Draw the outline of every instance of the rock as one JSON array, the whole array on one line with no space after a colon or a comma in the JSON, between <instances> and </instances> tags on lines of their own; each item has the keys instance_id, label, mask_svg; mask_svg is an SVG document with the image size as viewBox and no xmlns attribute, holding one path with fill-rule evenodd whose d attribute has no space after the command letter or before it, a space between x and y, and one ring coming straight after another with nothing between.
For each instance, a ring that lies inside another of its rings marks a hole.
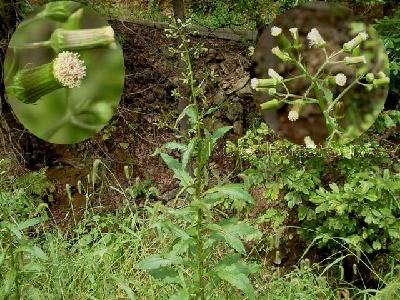
<instances>
[{"instance_id":1,"label":"rock","mask_svg":"<svg viewBox=\"0 0 400 300\"><path fill-rule=\"evenodd\" d=\"M248 98L253 96L252 88L251 90L250 84L246 84L244 87L236 92L236 95L241 98Z\"/></svg>"},{"instance_id":2,"label":"rock","mask_svg":"<svg viewBox=\"0 0 400 300\"><path fill-rule=\"evenodd\" d=\"M233 128L233 132L238 135L242 135L243 133L243 128L242 121L236 121L235 123L234 121Z\"/></svg>"},{"instance_id":3,"label":"rock","mask_svg":"<svg viewBox=\"0 0 400 300\"><path fill-rule=\"evenodd\" d=\"M236 97L228 107L226 112L226 116L229 120L233 122L239 119L243 112L243 108L241 104L239 102L239 98Z\"/></svg>"},{"instance_id":4,"label":"rock","mask_svg":"<svg viewBox=\"0 0 400 300\"><path fill-rule=\"evenodd\" d=\"M247 75L237 80L233 83L233 84L228 90L228 91L226 92L228 96L229 95L241 89L249 82L250 78L248 75Z\"/></svg>"},{"instance_id":5,"label":"rock","mask_svg":"<svg viewBox=\"0 0 400 300\"><path fill-rule=\"evenodd\" d=\"M225 95L224 91L220 90L214 95L214 96L212 100L215 105L218 105L222 104L222 103L225 99Z\"/></svg>"}]
</instances>

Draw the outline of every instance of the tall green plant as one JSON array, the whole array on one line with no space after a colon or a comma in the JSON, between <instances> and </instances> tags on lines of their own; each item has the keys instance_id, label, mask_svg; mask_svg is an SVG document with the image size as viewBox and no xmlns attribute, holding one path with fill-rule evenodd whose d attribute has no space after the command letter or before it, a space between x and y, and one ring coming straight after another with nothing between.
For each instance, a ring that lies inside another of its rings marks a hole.
<instances>
[{"instance_id":1,"label":"tall green plant","mask_svg":"<svg viewBox=\"0 0 400 300\"><path fill-rule=\"evenodd\" d=\"M246 264L240 257L247 252L241 238L248 239L257 235L257 230L235 217L218 215L216 208L220 205L238 205L243 206L254 202L253 198L244 188L242 184L222 182L210 187L209 176L207 166L217 141L230 130L230 126L220 128L214 132L209 132L205 127L203 121L205 117L213 114L216 109L208 106L204 93L204 83L196 80L193 68L193 59L199 57L205 50L203 46L198 44L194 45L190 41L187 29L190 24L190 20L183 22L179 20L172 21L167 33L168 37L176 39L179 46L171 51L179 56L186 66L182 80L188 87L190 91L190 103L177 119L176 126L186 115L189 121L189 131L186 143L170 142L157 152L172 171L175 178L179 181L181 189L176 200L186 194L189 202L176 208L171 208L166 211L155 226L165 235L169 235L173 241L171 247L160 254L149 257L139 263L139 267L168 283L172 283L180 287L179 291L170 299L207 299L221 281L227 282L243 292L250 299L255 299L254 291L248 275L255 272L257 268L256 264ZM165 152L166 149L180 151L179 159ZM175 97L181 97L178 91L174 91ZM218 250L228 247L227 251L222 252ZM226 253L223 257L216 253Z\"/></svg>"}]
</instances>

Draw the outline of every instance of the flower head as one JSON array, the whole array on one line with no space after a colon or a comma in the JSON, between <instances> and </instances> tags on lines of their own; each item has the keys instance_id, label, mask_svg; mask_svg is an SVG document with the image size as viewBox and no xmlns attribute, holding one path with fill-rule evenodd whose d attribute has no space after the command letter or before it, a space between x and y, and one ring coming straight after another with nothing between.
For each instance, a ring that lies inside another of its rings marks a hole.
<instances>
[{"instance_id":1,"label":"flower head","mask_svg":"<svg viewBox=\"0 0 400 300\"><path fill-rule=\"evenodd\" d=\"M314 28L308 33L307 38L309 41L310 47L315 46L320 48L324 48L326 46L326 42L325 41L322 37L319 32L316 28Z\"/></svg>"},{"instance_id":2,"label":"flower head","mask_svg":"<svg viewBox=\"0 0 400 300\"><path fill-rule=\"evenodd\" d=\"M83 79L86 75L86 67L83 61L79 59L79 54L67 51L62 51L64 52L59 53L57 57L53 60L53 73L55 78L65 87L71 88L78 87Z\"/></svg>"},{"instance_id":3,"label":"flower head","mask_svg":"<svg viewBox=\"0 0 400 300\"><path fill-rule=\"evenodd\" d=\"M344 63L349 65L352 64L356 64L363 63L363 64L367 63L366 57L364 56L358 56L354 57L345 57L344 61L346 62Z\"/></svg>"},{"instance_id":4,"label":"flower head","mask_svg":"<svg viewBox=\"0 0 400 300\"><path fill-rule=\"evenodd\" d=\"M288 115L288 119L293 122L298 120L299 118L300 109L302 108L303 104L304 103L300 100L296 100L291 107L289 112Z\"/></svg>"},{"instance_id":5,"label":"flower head","mask_svg":"<svg viewBox=\"0 0 400 300\"><path fill-rule=\"evenodd\" d=\"M283 52L279 47L274 47L271 51L272 53L280 59L285 62L290 61L291 59L288 53L287 52Z\"/></svg>"},{"instance_id":6,"label":"flower head","mask_svg":"<svg viewBox=\"0 0 400 300\"><path fill-rule=\"evenodd\" d=\"M291 110L290 112L289 110L288 119L293 122L299 119L299 112L294 110Z\"/></svg>"},{"instance_id":7,"label":"flower head","mask_svg":"<svg viewBox=\"0 0 400 300\"><path fill-rule=\"evenodd\" d=\"M347 77L342 73L338 73L335 77L335 81L338 86L343 86L345 85L347 81Z\"/></svg>"},{"instance_id":8,"label":"flower head","mask_svg":"<svg viewBox=\"0 0 400 300\"><path fill-rule=\"evenodd\" d=\"M274 26L271 29L271 35L275 37L279 36L282 32L282 29L278 27Z\"/></svg>"},{"instance_id":9,"label":"flower head","mask_svg":"<svg viewBox=\"0 0 400 300\"><path fill-rule=\"evenodd\" d=\"M272 78L274 78L277 82L281 82L283 81L283 77L278 74L274 69L270 68L268 70L268 75Z\"/></svg>"},{"instance_id":10,"label":"flower head","mask_svg":"<svg viewBox=\"0 0 400 300\"><path fill-rule=\"evenodd\" d=\"M368 34L365 32L361 32L354 38L348 42L343 45L343 50L346 52L350 52L355 48L359 46L362 42L367 40L368 38Z\"/></svg>"},{"instance_id":11,"label":"flower head","mask_svg":"<svg viewBox=\"0 0 400 300\"><path fill-rule=\"evenodd\" d=\"M310 136L306 136L304 139L304 142L307 148L315 149L316 148L316 144L315 143L311 138Z\"/></svg>"},{"instance_id":12,"label":"flower head","mask_svg":"<svg viewBox=\"0 0 400 300\"><path fill-rule=\"evenodd\" d=\"M293 37L297 36L298 34L298 28L290 28L289 30Z\"/></svg>"}]
</instances>

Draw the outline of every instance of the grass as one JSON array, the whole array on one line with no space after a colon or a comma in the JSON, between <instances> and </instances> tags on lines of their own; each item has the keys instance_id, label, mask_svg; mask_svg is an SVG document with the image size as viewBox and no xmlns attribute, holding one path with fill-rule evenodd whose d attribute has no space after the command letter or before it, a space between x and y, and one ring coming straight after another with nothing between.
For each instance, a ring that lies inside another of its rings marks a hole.
<instances>
[{"instance_id":1,"label":"grass","mask_svg":"<svg viewBox=\"0 0 400 300\"><path fill-rule=\"evenodd\" d=\"M6 285L6 275L12 268L10 261L10 252L5 252L12 243L17 250L19 246L41 248L44 254L28 252L23 257L19 269L18 283L20 287L21 294L19 298L15 296L16 286L12 288L13 293L6 298L1 298L0 288L0 299L168 299L174 291L174 285L167 285L137 268L137 263L146 257L170 246L172 242L156 229L160 214L168 207L156 201L150 206L141 207L133 209L126 203L116 211L111 213L98 214L88 205L85 217L75 225L66 229L61 229L48 221L31 227L24 231L21 239L14 238L11 243L4 235L0 235L0 253L8 253L0 264L0 286ZM252 278L257 290L257 299L274 300L292 300L337 299L337 289L331 286L334 278L318 275L319 270L318 265L301 264L283 275L278 271L270 271L272 266L264 265L258 274ZM6 208L10 210L10 219L17 223L36 216L37 208L44 194L51 189L51 185L47 182L43 171L29 173L19 177L9 175L11 165L3 160L0 171L0 209ZM234 292L226 285L219 285L209 299L246 299L240 293ZM400 287L398 282L394 280L373 299L395 299L390 296L399 294ZM5 216L0 214L0 231L4 230ZM367 291L360 291L360 295L374 293ZM223 255L223 248L218 255Z\"/></svg>"}]
</instances>

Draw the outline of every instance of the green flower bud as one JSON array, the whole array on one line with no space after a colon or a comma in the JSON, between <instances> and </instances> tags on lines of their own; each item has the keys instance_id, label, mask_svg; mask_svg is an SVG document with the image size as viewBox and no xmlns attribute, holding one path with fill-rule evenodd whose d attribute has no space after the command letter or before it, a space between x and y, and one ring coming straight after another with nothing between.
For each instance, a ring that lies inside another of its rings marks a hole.
<instances>
[{"instance_id":1,"label":"green flower bud","mask_svg":"<svg viewBox=\"0 0 400 300\"><path fill-rule=\"evenodd\" d=\"M260 91L260 89L270 88L271 87L275 87L277 84L277 80L273 78L260 79L254 78L252 79L251 80L251 87L257 91Z\"/></svg>"},{"instance_id":2,"label":"green flower bud","mask_svg":"<svg viewBox=\"0 0 400 300\"><path fill-rule=\"evenodd\" d=\"M356 57L345 57L344 62L345 60L345 64L349 65L354 64L365 63L363 64L367 63L365 56L358 56Z\"/></svg>"},{"instance_id":3,"label":"green flower bud","mask_svg":"<svg viewBox=\"0 0 400 300\"><path fill-rule=\"evenodd\" d=\"M374 79L373 81L373 85L376 87L389 85L390 81L390 78L388 77L383 77L385 78Z\"/></svg>"},{"instance_id":4,"label":"green flower bud","mask_svg":"<svg viewBox=\"0 0 400 300\"><path fill-rule=\"evenodd\" d=\"M374 86L373 84L366 84L365 87L369 93L370 92L373 90Z\"/></svg>"},{"instance_id":5,"label":"green flower bud","mask_svg":"<svg viewBox=\"0 0 400 300\"><path fill-rule=\"evenodd\" d=\"M83 8L80 8L72 14L71 15L66 21L63 25L62 28L65 29L73 30L74 29L80 29L81 21L83 14Z\"/></svg>"},{"instance_id":6,"label":"green flower bud","mask_svg":"<svg viewBox=\"0 0 400 300\"><path fill-rule=\"evenodd\" d=\"M335 117L339 119L344 117L345 113L345 106L343 102L342 101L338 101L335 105L334 107L334 111Z\"/></svg>"},{"instance_id":7,"label":"green flower bud","mask_svg":"<svg viewBox=\"0 0 400 300\"><path fill-rule=\"evenodd\" d=\"M63 22L69 18L71 14L73 14L80 6L80 4L75 2L69 1L59 1L55 2L49 2L42 11L37 14L37 18L50 18L57 21L62 22Z\"/></svg>"},{"instance_id":8,"label":"green flower bud","mask_svg":"<svg viewBox=\"0 0 400 300\"><path fill-rule=\"evenodd\" d=\"M375 78L374 74L372 73L368 73L366 76L366 78L367 82L372 83Z\"/></svg>"},{"instance_id":9,"label":"green flower bud","mask_svg":"<svg viewBox=\"0 0 400 300\"><path fill-rule=\"evenodd\" d=\"M272 49L271 52L280 59L284 62L287 62L291 60L291 59L290 55L286 52L284 52L278 47L276 47Z\"/></svg>"},{"instance_id":10,"label":"green flower bud","mask_svg":"<svg viewBox=\"0 0 400 300\"><path fill-rule=\"evenodd\" d=\"M14 94L17 99L24 103L29 104L34 103L38 100L43 96L56 90L62 87L61 83L57 81L53 73L53 63L49 63L37 67L26 69L21 70L14 76L12 86L7 87L7 92Z\"/></svg>"},{"instance_id":11,"label":"green flower bud","mask_svg":"<svg viewBox=\"0 0 400 300\"><path fill-rule=\"evenodd\" d=\"M382 71L380 71L377 75L378 78L384 78L388 76Z\"/></svg>"},{"instance_id":12,"label":"green flower bud","mask_svg":"<svg viewBox=\"0 0 400 300\"><path fill-rule=\"evenodd\" d=\"M348 42L343 45L343 48L344 52L350 52L361 44L362 42L367 40L368 38L368 34L365 32L360 32L355 38Z\"/></svg>"},{"instance_id":13,"label":"green flower bud","mask_svg":"<svg viewBox=\"0 0 400 300\"><path fill-rule=\"evenodd\" d=\"M275 96L277 94L277 90L274 88L269 88L268 90L268 94L271 96Z\"/></svg>"},{"instance_id":14,"label":"green flower bud","mask_svg":"<svg viewBox=\"0 0 400 300\"><path fill-rule=\"evenodd\" d=\"M298 28L290 28L289 30L292 36L293 42L293 47L296 49L300 49L302 47L298 31Z\"/></svg>"},{"instance_id":15,"label":"green flower bud","mask_svg":"<svg viewBox=\"0 0 400 300\"><path fill-rule=\"evenodd\" d=\"M61 28L56 29L53 33L49 41L49 45L56 51L59 52L65 50L78 50L89 49L104 46L113 46L115 43L114 32L111 26L104 26L104 27L92 29L87 29L69 30Z\"/></svg>"},{"instance_id":16,"label":"green flower bud","mask_svg":"<svg viewBox=\"0 0 400 300\"><path fill-rule=\"evenodd\" d=\"M271 28L271 35L276 38L275 39L279 47L284 50L288 50L291 46L291 44L289 40L287 38L282 32L282 29L278 27L275 26Z\"/></svg>"},{"instance_id":17,"label":"green flower bud","mask_svg":"<svg viewBox=\"0 0 400 300\"><path fill-rule=\"evenodd\" d=\"M34 103L43 96L56 90L63 87L73 88L79 86L82 80L86 75L85 66L83 61L79 59L79 54L70 52L62 52L50 63L41 65L37 67L21 70L17 72L13 79L12 86L8 87L6 91L13 94L22 102L29 104Z\"/></svg>"},{"instance_id":18,"label":"green flower bud","mask_svg":"<svg viewBox=\"0 0 400 300\"><path fill-rule=\"evenodd\" d=\"M272 109L277 107L281 104L279 100L277 99L272 99L272 100L265 102L260 105L261 109L264 110Z\"/></svg>"}]
</instances>

